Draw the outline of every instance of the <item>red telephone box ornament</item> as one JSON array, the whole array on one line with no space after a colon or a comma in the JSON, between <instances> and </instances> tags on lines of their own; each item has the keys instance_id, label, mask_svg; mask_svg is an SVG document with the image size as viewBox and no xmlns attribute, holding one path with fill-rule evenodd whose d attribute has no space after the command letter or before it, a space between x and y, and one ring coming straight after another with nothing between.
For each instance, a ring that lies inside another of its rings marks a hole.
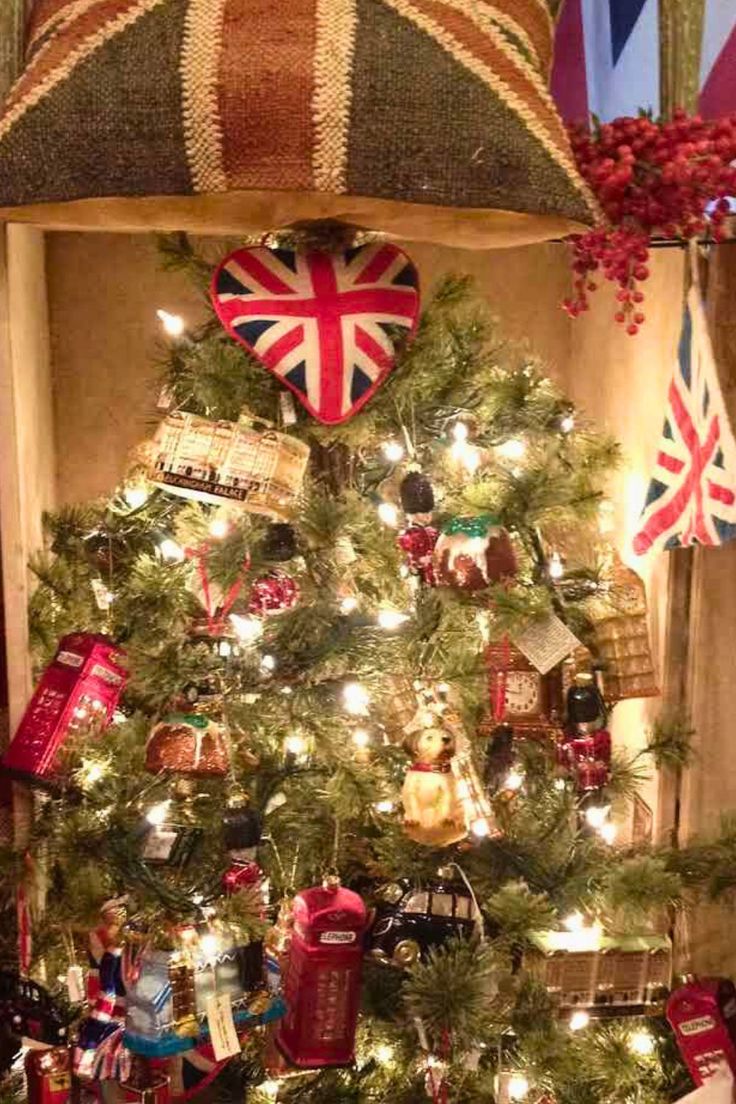
<instances>
[{"instance_id":1,"label":"red telephone box ornament","mask_svg":"<svg viewBox=\"0 0 736 1104\"><path fill-rule=\"evenodd\" d=\"M27 1096L29 1104L67 1104L71 1095L71 1050L67 1045L41 1049L30 1049L25 1058L25 1067L27 1086Z\"/></svg>"},{"instance_id":2,"label":"red telephone box ornament","mask_svg":"<svg viewBox=\"0 0 736 1104\"><path fill-rule=\"evenodd\" d=\"M337 878L327 878L322 886L310 888L297 895L293 904L293 928L284 985L287 1014L280 1022L276 1039L278 1046L293 1065L304 1069L348 1065L354 1061L354 1046L360 995L364 939L368 918L365 904L357 894L341 886Z\"/></svg>"},{"instance_id":3,"label":"red telephone box ornament","mask_svg":"<svg viewBox=\"0 0 736 1104\"><path fill-rule=\"evenodd\" d=\"M671 994L666 1004L666 1016L675 1034L679 1050L696 1085L700 1086L717 1072L718 1067L725 1063L736 1076L736 988L730 980L715 978L695 978Z\"/></svg>"},{"instance_id":4,"label":"red telephone box ornament","mask_svg":"<svg viewBox=\"0 0 736 1104\"><path fill-rule=\"evenodd\" d=\"M45 670L9 747L0 761L0 765L11 774L36 782L52 783L58 778L60 748L68 736L79 731L100 731L107 726L127 680L127 671L123 665L124 653L107 636L79 632L63 637L54 658Z\"/></svg>"}]
</instances>

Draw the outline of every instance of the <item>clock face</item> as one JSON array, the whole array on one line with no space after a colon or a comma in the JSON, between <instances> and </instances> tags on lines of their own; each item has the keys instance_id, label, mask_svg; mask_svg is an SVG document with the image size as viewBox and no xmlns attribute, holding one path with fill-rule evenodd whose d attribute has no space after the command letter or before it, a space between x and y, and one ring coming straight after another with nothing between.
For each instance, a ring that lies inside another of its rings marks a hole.
<instances>
[{"instance_id":1,"label":"clock face","mask_svg":"<svg viewBox=\"0 0 736 1104\"><path fill-rule=\"evenodd\" d=\"M508 714L527 716L538 714L542 712L541 692L541 677L537 672L508 671L506 677L506 710Z\"/></svg>"}]
</instances>

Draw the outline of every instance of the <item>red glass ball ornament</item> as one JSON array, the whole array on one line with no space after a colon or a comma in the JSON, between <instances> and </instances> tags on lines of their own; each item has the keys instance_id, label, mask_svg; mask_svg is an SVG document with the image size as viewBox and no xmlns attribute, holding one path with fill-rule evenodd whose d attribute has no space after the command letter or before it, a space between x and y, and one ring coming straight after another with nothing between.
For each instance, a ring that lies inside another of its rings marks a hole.
<instances>
[{"instance_id":1,"label":"red glass ball ornament","mask_svg":"<svg viewBox=\"0 0 736 1104\"><path fill-rule=\"evenodd\" d=\"M300 589L296 581L288 575L282 572L273 571L259 577L253 582L248 603L248 613L257 616L266 616L279 613L294 608L300 598Z\"/></svg>"}]
</instances>

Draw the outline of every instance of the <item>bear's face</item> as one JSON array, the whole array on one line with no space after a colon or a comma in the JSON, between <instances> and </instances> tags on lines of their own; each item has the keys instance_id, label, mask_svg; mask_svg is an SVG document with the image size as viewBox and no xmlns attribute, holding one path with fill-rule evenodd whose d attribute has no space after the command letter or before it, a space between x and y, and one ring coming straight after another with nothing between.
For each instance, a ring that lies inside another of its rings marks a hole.
<instances>
[{"instance_id":1,"label":"bear's face","mask_svg":"<svg viewBox=\"0 0 736 1104\"><path fill-rule=\"evenodd\" d=\"M455 754L455 742L452 734L442 729L433 727L421 730L417 735L414 742L416 758L420 762L429 764L446 762Z\"/></svg>"}]
</instances>

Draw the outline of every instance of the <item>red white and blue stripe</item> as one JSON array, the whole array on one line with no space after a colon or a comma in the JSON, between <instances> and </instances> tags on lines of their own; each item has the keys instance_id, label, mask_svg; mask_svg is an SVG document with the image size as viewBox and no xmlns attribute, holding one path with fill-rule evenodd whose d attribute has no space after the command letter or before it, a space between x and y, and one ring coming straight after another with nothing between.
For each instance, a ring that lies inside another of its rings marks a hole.
<instances>
[{"instance_id":1,"label":"red white and blue stripe","mask_svg":"<svg viewBox=\"0 0 736 1104\"><path fill-rule=\"evenodd\" d=\"M306 252L260 247L239 249L227 256L215 273L212 289L213 305L223 325L233 337L245 346L290 389L314 417L327 424L346 421L369 400L395 362L397 342L414 332L419 314L418 273L408 256L394 244L382 243L363 246L336 253Z\"/></svg>"},{"instance_id":2,"label":"red white and blue stripe","mask_svg":"<svg viewBox=\"0 0 736 1104\"><path fill-rule=\"evenodd\" d=\"M606 121L623 115L636 115L639 109L651 109L656 117L660 110L660 89L658 0L565 0L556 31L552 89L559 109L566 122L585 122L591 113ZM733 0L705 0L704 25L701 57L699 110L705 118L714 118L736 111L736 5Z\"/></svg>"},{"instance_id":3,"label":"red white and blue stripe","mask_svg":"<svg viewBox=\"0 0 736 1104\"><path fill-rule=\"evenodd\" d=\"M693 286L687 298L678 352L678 364L668 390L666 417L639 529L633 541L634 552L641 555L653 548L671 549L692 545L718 545L736 538L736 445L723 402L699 290Z\"/></svg>"}]
</instances>

